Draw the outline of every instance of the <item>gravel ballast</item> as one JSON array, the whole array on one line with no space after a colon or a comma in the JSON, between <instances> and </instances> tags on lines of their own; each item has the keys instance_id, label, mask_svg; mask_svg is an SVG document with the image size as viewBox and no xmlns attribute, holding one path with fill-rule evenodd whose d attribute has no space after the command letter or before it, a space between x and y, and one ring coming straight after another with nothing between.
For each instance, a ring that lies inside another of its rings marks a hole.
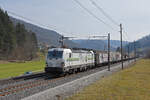
<instances>
[{"instance_id":1,"label":"gravel ballast","mask_svg":"<svg viewBox=\"0 0 150 100\"><path fill-rule=\"evenodd\" d=\"M85 87L93 83L98 80L99 80L103 77L110 75L113 73L121 70L121 64L118 64L111 68L111 71L109 71L107 69L100 71L95 71L95 73L89 75L83 76L85 77L80 77L69 82L63 83L65 84L58 85L54 87L51 87L51 88L33 95L28 97L26 97L23 99L21 100L62 100L67 97L79 91ZM125 61L124 66L126 69L128 65L133 63L133 61L130 61L130 63Z\"/></svg>"}]
</instances>

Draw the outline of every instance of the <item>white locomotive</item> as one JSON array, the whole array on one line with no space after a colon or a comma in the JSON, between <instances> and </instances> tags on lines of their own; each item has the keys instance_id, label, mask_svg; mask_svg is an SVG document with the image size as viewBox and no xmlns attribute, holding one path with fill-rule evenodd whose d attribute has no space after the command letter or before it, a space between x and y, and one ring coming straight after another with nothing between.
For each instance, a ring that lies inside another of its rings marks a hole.
<instances>
[{"instance_id":1,"label":"white locomotive","mask_svg":"<svg viewBox=\"0 0 150 100\"><path fill-rule=\"evenodd\" d=\"M46 60L46 65L45 70L46 72L55 73L71 73L77 71L86 70L88 68L92 68L95 64L95 59L94 52L92 51L78 50L74 50L63 48L52 48L54 49L50 49L48 52Z\"/></svg>"}]
</instances>

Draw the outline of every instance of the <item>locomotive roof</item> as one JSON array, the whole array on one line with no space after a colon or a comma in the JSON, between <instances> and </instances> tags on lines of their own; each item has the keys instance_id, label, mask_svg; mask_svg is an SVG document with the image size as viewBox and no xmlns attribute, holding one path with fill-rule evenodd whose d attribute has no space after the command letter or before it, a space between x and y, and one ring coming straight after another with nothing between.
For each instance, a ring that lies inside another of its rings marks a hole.
<instances>
[{"instance_id":1,"label":"locomotive roof","mask_svg":"<svg viewBox=\"0 0 150 100\"><path fill-rule=\"evenodd\" d=\"M92 51L80 50L72 50L73 53L85 53L92 52Z\"/></svg>"},{"instance_id":2,"label":"locomotive roof","mask_svg":"<svg viewBox=\"0 0 150 100\"><path fill-rule=\"evenodd\" d=\"M62 51L67 50L72 51L70 49L64 48L52 48L47 51L54 51L54 50L58 51Z\"/></svg>"},{"instance_id":3,"label":"locomotive roof","mask_svg":"<svg viewBox=\"0 0 150 100\"><path fill-rule=\"evenodd\" d=\"M71 48L73 49L67 48L52 48L47 51L55 51L53 50L61 51L65 51L77 53L86 53L90 52L101 53L107 53L107 51L94 50L90 49L78 48ZM119 55L119 52L112 52L112 51L109 53L118 53Z\"/></svg>"},{"instance_id":4,"label":"locomotive roof","mask_svg":"<svg viewBox=\"0 0 150 100\"><path fill-rule=\"evenodd\" d=\"M62 48L54 48L47 50L50 51L55 51L53 50L60 51L66 51L76 53L85 53L92 52L94 51L88 50L82 50L80 49L81 50L77 49L79 50L75 49Z\"/></svg>"}]
</instances>

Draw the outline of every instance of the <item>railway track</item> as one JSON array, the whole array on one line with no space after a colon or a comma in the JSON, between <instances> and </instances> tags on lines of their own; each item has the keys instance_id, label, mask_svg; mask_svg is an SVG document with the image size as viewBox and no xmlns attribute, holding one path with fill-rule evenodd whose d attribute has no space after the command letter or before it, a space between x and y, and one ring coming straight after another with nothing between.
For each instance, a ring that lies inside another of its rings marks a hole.
<instances>
[{"instance_id":1,"label":"railway track","mask_svg":"<svg viewBox=\"0 0 150 100\"><path fill-rule=\"evenodd\" d=\"M0 96L6 96L10 94L16 93L20 91L24 91L24 90L32 88L37 87L41 85L45 85L52 81L55 81L53 80L37 80L39 81L35 81L22 84L12 86L8 86L10 87L0 89Z\"/></svg>"},{"instance_id":2,"label":"railway track","mask_svg":"<svg viewBox=\"0 0 150 100\"><path fill-rule=\"evenodd\" d=\"M79 79L77 78L88 75L94 73L94 72L103 70L107 68L107 66L102 66L104 67L98 67L94 69L89 70L84 72L80 72L75 74L67 75L68 76L59 77L51 75L46 74L38 75L38 78L37 77L33 76L35 77L31 76L33 80L21 83L19 83L15 82L18 84L10 84L9 86L9 84L5 87L0 87L0 98L3 97L5 97L16 94L17 96L17 93L30 90L32 91L32 89L34 90L35 88L39 88L39 90L40 91L42 91L42 89L40 89L40 87L49 87L44 89L43 90L53 87L51 85L50 87L48 86L53 84L56 83L61 83L59 84L55 84L54 87L58 85L63 84L62 80L63 82L64 80L64 83L70 80L71 81L75 79ZM115 65L120 64L118 63L114 64L113 63L112 67ZM25 80L27 77L26 78L21 81L25 81ZM37 79L35 79L33 78L37 78Z\"/></svg>"},{"instance_id":3,"label":"railway track","mask_svg":"<svg viewBox=\"0 0 150 100\"><path fill-rule=\"evenodd\" d=\"M0 85L4 85L16 83L22 81L36 78L39 78L45 75L45 73L43 72L37 72L39 73L34 73L30 75L26 75L15 77L14 78L4 79L0 80Z\"/></svg>"},{"instance_id":4,"label":"railway track","mask_svg":"<svg viewBox=\"0 0 150 100\"><path fill-rule=\"evenodd\" d=\"M83 72L78 72L80 73L72 74L67 76L55 78L58 76L53 76L49 77L51 76L46 77L45 76L43 80L43 78L38 80L36 80L29 82L21 83L23 84L12 85L5 88L1 88L0 91L0 97L9 96L7 95L14 94L21 91L25 91L32 88L36 87L40 87L41 85L44 86L45 84L45 86L52 82L54 82L60 79L65 78L70 78L78 74L81 74ZM101 67L101 69L104 69L104 67ZM95 70L94 68L93 70Z\"/></svg>"},{"instance_id":5,"label":"railway track","mask_svg":"<svg viewBox=\"0 0 150 100\"><path fill-rule=\"evenodd\" d=\"M30 82L26 82L21 84L13 85L9 86L8 84L8 87L4 88L0 88L0 97L5 96L16 93L21 91L25 91L25 90L40 86L42 85L43 86L49 84L50 82L54 82L65 77L65 76L61 77L55 78L58 76L52 75L47 75L42 73L42 75L41 75L43 78L36 80L34 80ZM76 74L71 74L73 75L66 76L67 77L71 77L75 75ZM44 78L43 76L44 74Z\"/></svg>"}]
</instances>

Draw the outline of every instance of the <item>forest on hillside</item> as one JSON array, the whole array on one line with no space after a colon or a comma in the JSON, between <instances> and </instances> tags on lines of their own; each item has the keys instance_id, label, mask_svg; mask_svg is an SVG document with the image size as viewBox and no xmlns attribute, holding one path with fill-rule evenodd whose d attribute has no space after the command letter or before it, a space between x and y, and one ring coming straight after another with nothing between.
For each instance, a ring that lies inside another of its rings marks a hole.
<instances>
[{"instance_id":1,"label":"forest on hillside","mask_svg":"<svg viewBox=\"0 0 150 100\"><path fill-rule=\"evenodd\" d=\"M124 47L125 51L128 51L128 47L129 49L130 52L133 52L135 49L136 47L136 50L137 54L148 55L150 55L150 35L148 35L134 42L131 42Z\"/></svg>"},{"instance_id":2,"label":"forest on hillside","mask_svg":"<svg viewBox=\"0 0 150 100\"><path fill-rule=\"evenodd\" d=\"M31 60L36 57L37 50L38 48L36 35L32 31L28 31L26 30L24 25L19 23L18 23L15 25L13 24L8 15L6 11L4 12L1 8L0 11L0 60Z\"/></svg>"}]
</instances>

